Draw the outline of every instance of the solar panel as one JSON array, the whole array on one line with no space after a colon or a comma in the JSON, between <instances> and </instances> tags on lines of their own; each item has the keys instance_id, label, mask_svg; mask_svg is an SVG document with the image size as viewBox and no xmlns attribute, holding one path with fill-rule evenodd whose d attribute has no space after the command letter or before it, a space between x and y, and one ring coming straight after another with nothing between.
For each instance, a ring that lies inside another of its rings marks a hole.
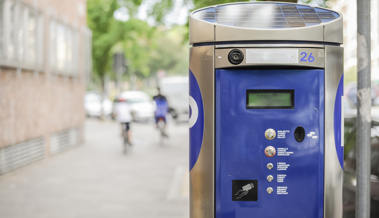
<instances>
[{"instance_id":1,"label":"solar panel","mask_svg":"<svg viewBox=\"0 0 379 218\"><path fill-rule=\"evenodd\" d=\"M311 26L332 21L339 17L338 13L326 9L314 8L309 6L289 4L282 4L278 3L270 4L265 4L248 3L244 4L235 4L218 6L198 11L194 13L194 17L208 22L231 26L250 28L291 28Z\"/></svg>"}]
</instances>

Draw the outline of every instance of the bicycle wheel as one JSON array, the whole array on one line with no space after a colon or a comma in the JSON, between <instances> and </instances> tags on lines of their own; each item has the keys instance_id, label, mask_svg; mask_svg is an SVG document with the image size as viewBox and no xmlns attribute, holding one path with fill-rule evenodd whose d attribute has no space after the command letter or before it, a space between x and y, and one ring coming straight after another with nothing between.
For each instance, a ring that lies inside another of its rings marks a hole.
<instances>
[{"instance_id":1,"label":"bicycle wheel","mask_svg":"<svg viewBox=\"0 0 379 218\"><path fill-rule=\"evenodd\" d=\"M123 148L123 152L124 154L128 153L129 149L129 145L130 145L128 137L127 131L123 131L123 143L124 147Z\"/></svg>"}]
</instances>

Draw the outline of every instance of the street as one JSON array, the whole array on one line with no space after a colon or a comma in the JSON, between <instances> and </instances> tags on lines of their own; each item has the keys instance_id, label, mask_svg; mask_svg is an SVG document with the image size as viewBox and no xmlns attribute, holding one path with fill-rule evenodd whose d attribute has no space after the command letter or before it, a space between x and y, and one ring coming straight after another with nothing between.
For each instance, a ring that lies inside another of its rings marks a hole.
<instances>
[{"instance_id":1,"label":"street","mask_svg":"<svg viewBox=\"0 0 379 218\"><path fill-rule=\"evenodd\" d=\"M125 155L122 152L122 143L119 124L110 120L100 121L95 119L87 119L85 126L85 143L77 147L9 173L0 177L0 218L7 218L126 218L182 218L189 217L188 184L188 123L176 124L171 122L168 129L169 138L160 146L158 132L152 123L144 124L132 123L133 145L131 152Z\"/></svg>"}]
</instances>

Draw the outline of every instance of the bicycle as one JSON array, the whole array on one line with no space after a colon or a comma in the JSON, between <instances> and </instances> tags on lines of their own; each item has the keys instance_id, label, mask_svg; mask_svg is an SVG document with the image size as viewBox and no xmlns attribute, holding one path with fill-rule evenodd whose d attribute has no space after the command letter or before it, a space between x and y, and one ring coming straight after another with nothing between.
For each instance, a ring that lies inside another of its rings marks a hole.
<instances>
[{"instance_id":1,"label":"bicycle","mask_svg":"<svg viewBox=\"0 0 379 218\"><path fill-rule=\"evenodd\" d=\"M165 132L165 119L163 117L159 117L158 119L158 123L157 124L160 134L160 143L162 146L164 142L164 138L168 137L167 136Z\"/></svg>"},{"instance_id":2,"label":"bicycle","mask_svg":"<svg viewBox=\"0 0 379 218\"><path fill-rule=\"evenodd\" d=\"M123 140L123 152L124 154L128 153L129 150L131 146L131 144L129 140L128 131L129 131L126 126L128 124L123 124L122 132Z\"/></svg>"}]
</instances>

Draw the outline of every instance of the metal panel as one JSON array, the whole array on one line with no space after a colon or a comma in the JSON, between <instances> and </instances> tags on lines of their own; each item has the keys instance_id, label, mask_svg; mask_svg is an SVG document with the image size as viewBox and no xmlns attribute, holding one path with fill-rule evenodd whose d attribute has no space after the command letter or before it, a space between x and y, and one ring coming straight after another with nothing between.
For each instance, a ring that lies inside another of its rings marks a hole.
<instances>
[{"instance_id":1,"label":"metal panel","mask_svg":"<svg viewBox=\"0 0 379 218\"><path fill-rule=\"evenodd\" d=\"M316 41L320 42L324 41L323 30L323 25L290 29L253 29L241 28L219 25L215 25L215 42L232 41L253 41L257 40L264 41L270 40L291 41Z\"/></svg>"},{"instance_id":2,"label":"metal panel","mask_svg":"<svg viewBox=\"0 0 379 218\"><path fill-rule=\"evenodd\" d=\"M190 14L190 44L210 42L223 42L246 41L295 41L316 42L343 43L342 36L342 31L343 25L342 16L339 12L339 17L335 20L328 19L327 14L323 18L322 13L318 15L320 20L328 22L312 26L283 29L282 28L276 29L263 29L258 27L254 28L247 28L242 25L238 27L231 26L227 26L227 21L219 23L213 23L202 20L193 15L197 12L203 10L210 10L219 6L231 6L241 4L256 4L249 2L235 4L237 3L212 6L195 11ZM274 4L270 2L259 2L259 4ZM325 9L314 7L314 10L321 11ZM224 19L232 19L231 17L227 17Z\"/></svg>"},{"instance_id":3,"label":"metal panel","mask_svg":"<svg viewBox=\"0 0 379 218\"><path fill-rule=\"evenodd\" d=\"M202 47L196 47L190 48L190 59L189 66L198 83L202 95L204 111L204 129L203 140L200 153L194 166L190 172L190 218L214 218L214 46L204 46Z\"/></svg>"},{"instance_id":4,"label":"metal panel","mask_svg":"<svg viewBox=\"0 0 379 218\"><path fill-rule=\"evenodd\" d=\"M301 43L297 44L288 44L282 43L278 42L280 43L264 44L260 43L254 44L234 44L220 45L216 45L216 49L223 48L271 48L269 47L276 48L291 48L295 47L304 48L324 48L325 45L323 44L305 44Z\"/></svg>"},{"instance_id":5,"label":"metal panel","mask_svg":"<svg viewBox=\"0 0 379 218\"><path fill-rule=\"evenodd\" d=\"M325 46L325 58L326 62L325 71L325 157L324 198L325 198L324 205L324 218L342 218L342 208L343 170L341 167L337 154L335 143L334 128L334 112L337 89L343 73L343 47Z\"/></svg>"},{"instance_id":6,"label":"metal panel","mask_svg":"<svg viewBox=\"0 0 379 218\"><path fill-rule=\"evenodd\" d=\"M216 173L216 218L269 217L292 218L323 218L323 189L324 163L323 158L324 142L323 138L324 106L324 69L318 69L261 69L257 70L252 67L240 69L216 69ZM294 90L294 109L247 109L247 95L246 90ZM239 201L232 199L236 194L232 187L233 182L242 180L256 181L253 188ZM313 136L306 136L303 142L297 142L294 137L295 129L299 126L303 127L306 133ZM264 133L269 127L278 132L288 131L287 133L272 140L267 140ZM268 146L274 146L278 151L278 155L270 158L265 156L264 150ZM279 163L289 164L288 170L279 170ZM272 170L267 169L267 163L271 163L275 166ZM266 191L268 187L272 187L274 192L269 195ZM276 179L267 182L267 175L271 175ZM277 175L286 176L282 181L278 181ZM255 191L257 197L255 201L250 199ZM285 150L285 155L280 149Z\"/></svg>"},{"instance_id":7,"label":"metal panel","mask_svg":"<svg viewBox=\"0 0 379 218\"><path fill-rule=\"evenodd\" d=\"M236 3L232 5L220 5L205 9L201 9L194 12L193 15L197 19L212 23L222 24L222 25L243 27L250 28L263 28L267 29L280 28L292 28L318 25L329 22L338 18L340 15L334 11L298 4L249 2L247 3Z\"/></svg>"},{"instance_id":8,"label":"metal panel","mask_svg":"<svg viewBox=\"0 0 379 218\"><path fill-rule=\"evenodd\" d=\"M0 175L25 165L44 158L45 154L45 148L44 137L35 139L16 144L0 149Z\"/></svg>"},{"instance_id":9,"label":"metal panel","mask_svg":"<svg viewBox=\"0 0 379 218\"><path fill-rule=\"evenodd\" d=\"M337 43L342 44L343 42L343 23L342 14L340 18L327 24L324 29L324 41L327 42Z\"/></svg>"},{"instance_id":10,"label":"metal panel","mask_svg":"<svg viewBox=\"0 0 379 218\"><path fill-rule=\"evenodd\" d=\"M301 48L293 48L298 50L299 63L270 63L270 66L302 66L311 67L324 68L324 49ZM246 63L247 56L246 53L246 48L239 48L244 54L245 57L242 63L238 65L234 65L229 62L228 57L229 52L233 49L215 49L215 68L239 67L250 66L267 66L267 63ZM309 63L308 58L311 53L314 58L314 61ZM286 52L286 48L278 48L282 50ZM274 48L264 48L268 50L272 50ZM308 56L305 57L304 51ZM305 60L306 61L302 61L302 59Z\"/></svg>"},{"instance_id":11,"label":"metal panel","mask_svg":"<svg viewBox=\"0 0 379 218\"><path fill-rule=\"evenodd\" d=\"M56 154L67 150L71 148L76 147L79 143L79 129L77 128L72 128L72 129L61 131L57 133L51 135L50 140L50 153L52 154Z\"/></svg>"},{"instance_id":12,"label":"metal panel","mask_svg":"<svg viewBox=\"0 0 379 218\"><path fill-rule=\"evenodd\" d=\"M214 40L214 24L206 22L196 19L191 16L190 15L189 22L189 26L190 30L189 31L189 42L191 45L195 43L213 42Z\"/></svg>"}]
</instances>

